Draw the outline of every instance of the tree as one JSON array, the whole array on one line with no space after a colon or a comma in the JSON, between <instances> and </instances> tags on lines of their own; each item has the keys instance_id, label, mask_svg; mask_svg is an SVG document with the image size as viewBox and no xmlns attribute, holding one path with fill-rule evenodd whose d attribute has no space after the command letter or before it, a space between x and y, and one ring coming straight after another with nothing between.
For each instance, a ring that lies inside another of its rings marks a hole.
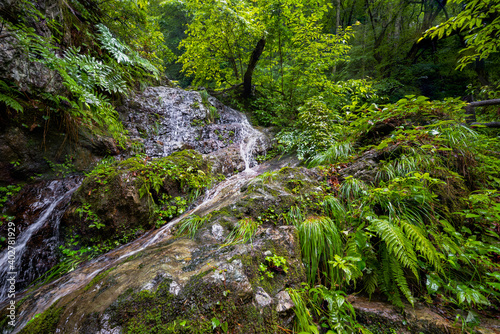
<instances>
[{"instance_id":1,"label":"tree","mask_svg":"<svg viewBox=\"0 0 500 334\"><path fill-rule=\"evenodd\" d=\"M459 61L458 69L462 69L466 66L478 60L482 60L487 58L492 54L497 52L500 48L500 0L471 0L466 2L465 7L458 15L435 27L428 29L422 39L426 37L436 38L440 39L446 36L457 33L465 33L465 47L460 51L462 55ZM451 1L459 4L462 1L456 0Z\"/></svg>"},{"instance_id":2,"label":"tree","mask_svg":"<svg viewBox=\"0 0 500 334\"><path fill-rule=\"evenodd\" d=\"M323 32L323 18L329 6L325 1L298 0L286 0L256 1L234 0L225 1L213 0L206 1L188 0L184 3L193 16L192 22L188 25L187 38L180 43L187 50L178 60L183 63L183 71L195 78L194 85L214 82L215 88L225 88L243 84L243 94L246 98L251 95L252 84L257 84L275 93L294 100L298 93L297 89L309 90L312 86L324 88L325 75L348 50L347 40L351 35L350 29L340 32L336 35Z\"/></svg>"}]
</instances>

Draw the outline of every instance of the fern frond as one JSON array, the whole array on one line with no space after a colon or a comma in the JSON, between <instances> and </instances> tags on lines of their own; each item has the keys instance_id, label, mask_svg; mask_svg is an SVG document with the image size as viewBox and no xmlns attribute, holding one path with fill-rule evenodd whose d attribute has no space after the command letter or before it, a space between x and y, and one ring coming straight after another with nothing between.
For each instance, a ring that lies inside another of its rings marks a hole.
<instances>
[{"instance_id":1,"label":"fern frond","mask_svg":"<svg viewBox=\"0 0 500 334\"><path fill-rule=\"evenodd\" d=\"M411 304L413 307L414 305L414 299L412 294L408 286L408 283L404 275L404 272L402 268L401 269L401 265L396 259L392 258L391 259L390 261L391 265L391 269L394 281L396 282L399 288L406 298Z\"/></svg>"},{"instance_id":2,"label":"fern frond","mask_svg":"<svg viewBox=\"0 0 500 334\"><path fill-rule=\"evenodd\" d=\"M97 27L100 33L99 40L103 48L110 53L113 58L119 63L132 66L138 66L143 69L153 74L154 78L158 78L159 72L157 68L150 62L139 55L138 53L122 43L112 35L108 28L102 24L98 24Z\"/></svg>"},{"instance_id":3,"label":"fern frond","mask_svg":"<svg viewBox=\"0 0 500 334\"><path fill-rule=\"evenodd\" d=\"M404 234L400 228L389 220L384 219L370 218L370 229L378 234L381 239L385 242L388 251L395 256L398 261L404 266L412 271L417 279L418 277L418 268L416 255L413 249L413 245Z\"/></svg>"},{"instance_id":4,"label":"fern frond","mask_svg":"<svg viewBox=\"0 0 500 334\"><path fill-rule=\"evenodd\" d=\"M388 295L394 290L392 282L391 270L390 255L385 244L381 244L379 252L380 252L380 271L379 271L381 279L380 283L380 287L381 291Z\"/></svg>"},{"instance_id":5,"label":"fern frond","mask_svg":"<svg viewBox=\"0 0 500 334\"><path fill-rule=\"evenodd\" d=\"M364 289L368 294L371 299L371 296L375 291L378 285L378 277L377 272L373 270L369 274L365 273L363 276Z\"/></svg>"},{"instance_id":6,"label":"fern frond","mask_svg":"<svg viewBox=\"0 0 500 334\"><path fill-rule=\"evenodd\" d=\"M21 104L17 101L15 97L16 93L18 94L18 91L9 86L9 85L2 80L0 80L0 102L4 102L7 106L17 111L18 112L23 112L23 108Z\"/></svg>"},{"instance_id":7,"label":"fern frond","mask_svg":"<svg viewBox=\"0 0 500 334\"><path fill-rule=\"evenodd\" d=\"M419 251L430 264L434 266L435 270L439 272L443 272L440 259L440 254L429 240L425 235L424 231L419 227L412 224L404 220L400 220L401 227L406 235L416 246L417 251Z\"/></svg>"},{"instance_id":8,"label":"fern frond","mask_svg":"<svg viewBox=\"0 0 500 334\"><path fill-rule=\"evenodd\" d=\"M23 112L23 108L19 102L13 98L7 95L0 93L0 102L4 102L7 106L19 112Z\"/></svg>"}]
</instances>

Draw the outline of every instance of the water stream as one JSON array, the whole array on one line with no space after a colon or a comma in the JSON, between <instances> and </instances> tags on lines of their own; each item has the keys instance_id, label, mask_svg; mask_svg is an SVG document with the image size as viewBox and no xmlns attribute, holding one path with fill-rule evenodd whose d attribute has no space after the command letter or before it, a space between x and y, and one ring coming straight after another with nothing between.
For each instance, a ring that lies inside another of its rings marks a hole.
<instances>
[{"instance_id":1,"label":"water stream","mask_svg":"<svg viewBox=\"0 0 500 334\"><path fill-rule=\"evenodd\" d=\"M17 273L15 275L17 286L25 286L40 275L40 271L46 270L49 268L39 268L43 265L37 262L39 254L33 254L41 251L33 248L31 253L27 253L28 249L27 245L37 233L44 227L48 228L52 232L50 236L43 239L43 246L48 246L53 250L57 244L59 223L73 192L78 188L79 183L73 184L64 180L53 180L43 189L42 194L38 194L38 200L32 203L30 207L33 211L40 210L37 220L18 235L19 228L15 231L17 235L13 249L6 248L0 255L0 261L3 265L0 268L0 304L7 296L9 283L6 278L13 276L9 272ZM9 262L12 258L13 262Z\"/></svg>"},{"instance_id":2,"label":"water stream","mask_svg":"<svg viewBox=\"0 0 500 334\"><path fill-rule=\"evenodd\" d=\"M243 171L226 179L207 191L203 198L196 207L180 216L159 229L147 233L138 239L100 256L53 282L38 289L31 298L36 301L30 308L18 315L18 322L14 333L18 331L35 315L42 312L59 299L72 292L85 286L93 277L123 261L130 256L168 240L172 235L172 228L180 221L192 214L203 216L226 205L238 195L242 186L266 170L277 167L269 164L258 165L254 158L256 147L265 137L261 132L253 128L244 115L232 109L218 105L216 101L211 101L223 112L217 124L206 125L201 131L227 135L225 139L219 143L212 134L201 134L202 141L192 141L194 135L200 131L192 126L193 121L188 107L197 101L197 95L175 90L152 90L143 102L151 111L160 121L155 124L160 127L145 143L145 148L151 156L165 156L176 150L181 146L178 142L192 142L193 146L204 146L199 150L206 153L229 146L228 136L232 136L233 145L239 145L239 152L245 167ZM40 199L31 205L43 207L35 223L31 224L16 240L16 266L21 268L21 261L27 261L33 268L37 264L23 256L29 241L49 220L57 234L59 222L70 199L77 186L61 191L63 182L54 179L47 187L51 195ZM3 266L0 270L0 309L6 305L7 287L6 277L9 266ZM0 256L0 263L6 263L9 255L5 250ZM139 122L130 122L129 129ZM32 281L34 277L27 277L26 280ZM27 270L29 276L35 276ZM153 95L157 94L160 98Z\"/></svg>"},{"instance_id":3,"label":"water stream","mask_svg":"<svg viewBox=\"0 0 500 334\"><path fill-rule=\"evenodd\" d=\"M82 288L86 285L98 274L124 261L131 256L146 249L152 248L172 238L172 228L179 222L190 215L196 214L202 216L225 206L241 194L241 188L246 183L267 170L279 168L287 163L273 164L266 163L249 168L242 172L228 178L207 191L200 203L196 207L180 216L159 229L147 233L138 239L100 256L53 282L40 288L31 298L37 302L20 316L15 333L23 327L27 321L35 315L44 311L59 299L72 292ZM248 139L240 151L246 155L246 162L253 158L251 153L256 140ZM63 201L72 194L72 190L66 193L60 198L56 199L50 207L52 209L57 206L56 202ZM44 217L50 215L48 208L44 213ZM6 306L0 303L0 308ZM257 133L251 132L256 137ZM40 220L45 219L41 216Z\"/></svg>"}]
</instances>

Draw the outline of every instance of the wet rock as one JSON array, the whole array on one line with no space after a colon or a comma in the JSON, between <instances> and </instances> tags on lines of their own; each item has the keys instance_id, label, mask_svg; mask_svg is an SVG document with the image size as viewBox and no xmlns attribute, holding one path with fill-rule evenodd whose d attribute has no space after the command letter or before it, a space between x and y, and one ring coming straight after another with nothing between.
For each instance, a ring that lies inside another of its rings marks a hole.
<instances>
[{"instance_id":1,"label":"wet rock","mask_svg":"<svg viewBox=\"0 0 500 334\"><path fill-rule=\"evenodd\" d=\"M280 291L276 296L277 303L276 310L278 313L285 312L291 309L295 306L289 294L285 291Z\"/></svg>"},{"instance_id":2,"label":"wet rock","mask_svg":"<svg viewBox=\"0 0 500 334\"><path fill-rule=\"evenodd\" d=\"M45 130L40 127L36 127L31 130L17 125L10 121L2 125L0 116L0 183L11 183L23 181L29 181L43 177L47 178L62 177L72 173L86 171L105 155L111 155L118 152L112 137L95 135L91 138L85 136L85 132L74 141L67 133L61 132L59 128L52 126Z\"/></svg>"},{"instance_id":3,"label":"wet rock","mask_svg":"<svg viewBox=\"0 0 500 334\"><path fill-rule=\"evenodd\" d=\"M413 309L409 304L402 312L391 304L384 302L373 300L359 296L352 295L348 298L356 312L356 317L359 322L371 330L378 333L406 333L443 334L458 334L462 333L462 329L460 325L448 320L430 309L421 304L417 303ZM480 333L500 333L500 323L493 321L482 321L480 328L475 329Z\"/></svg>"},{"instance_id":4,"label":"wet rock","mask_svg":"<svg viewBox=\"0 0 500 334\"><path fill-rule=\"evenodd\" d=\"M380 162L384 160L395 159L401 154L402 150L398 145L392 145L383 150L379 150L373 149L365 152L353 162L346 167L341 169L338 173L344 178L350 176L363 181L368 184L375 184L376 180L377 168Z\"/></svg>"},{"instance_id":5,"label":"wet rock","mask_svg":"<svg viewBox=\"0 0 500 334\"><path fill-rule=\"evenodd\" d=\"M263 288L259 287L256 290L255 294L255 298L258 308L262 309L263 308L269 305L273 302L273 299L267 293Z\"/></svg>"},{"instance_id":6,"label":"wet rock","mask_svg":"<svg viewBox=\"0 0 500 334\"><path fill-rule=\"evenodd\" d=\"M78 237L80 247L99 245L108 245L125 237L129 240L134 239L155 226L157 219L168 219L167 215L175 216L183 212L187 207L187 202L196 198L195 191L200 195L203 188L209 185L211 180L210 168L208 164L199 153L192 151L182 151L165 158L149 162L140 158L132 158L104 167L100 173L87 177L74 195L70 206L64 215L61 225L62 240L69 240L73 237ZM165 210L164 217L153 213L156 208ZM156 185L149 183L155 176L160 184Z\"/></svg>"},{"instance_id":7,"label":"wet rock","mask_svg":"<svg viewBox=\"0 0 500 334\"><path fill-rule=\"evenodd\" d=\"M216 318L222 323L226 323L231 333L275 333L278 326L291 329L291 316L286 311L290 299L284 291L285 287L298 287L305 278L296 232L289 225L282 228L271 225L256 235L252 245L242 244L221 248L219 243L211 242L207 245L207 240L195 240L180 238L144 250L115 262L113 267L86 284L85 288L74 290L66 294L56 301L52 309L61 309L54 331L80 333L113 333L123 327L133 331L144 326L156 326L160 328L173 328L183 322L186 327L178 327L179 332L188 327L188 332L196 332L212 326L211 319ZM264 260L263 254L266 249L272 249L287 260L289 273L277 273L273 279L267 278L261 280L258 267ZM32 306L30 301L21 306L25 312ZM206 228L211 229L210 221ZM31 326L38 325L36 321Z\"/></svg>"},{"instance_id":8,"label":"wet rock","mask_svg":"<svg viewBox=\"0 0 500 334\"><path fill-rule=\"evenodd\" d=\"M166 156L174 152L190 148L204 154L220 151L213 155L213 159L220 162L214 164L214 172L227 175L231 174L236 170L240 171L245 169L245 158L240 157L240 146L249 146L247 141L252 141L251 146L254 154L265 152L270 146L270 137L252 128L243 114L222 104L212 96L203 102L199 92L167 87L149 87L142 93L127 101L119 109L122 119L132 138L143 143L147 156L158 157ZM248 165L253 166L257 163L248 155ZM211 111L219 117L210 116Z\"/></svg>"},{"instance_id":9,"label":"wet rock","mask_svg":"<svg viewBox=\"0 0 500 334\"><path fill-rule=\"evenodd\" d=\"M25 186L5 207L5 212L15 216L14 223L16 234L16 261L14 266L17 272L16 281L16 288L20 291L59 262L59 255L57 248L60 244L58 239L60 220L70 200L71 194L81 181L81 177L70 177L65 179L40 182ZM4 286L8 267L4 266L0 270L0 301L4 298L7 290ZM0 235L7 235L7 224L1 224L0 229ZM6 260L7 251L5 248L0 255L0 259Z\"/></svg>"},{"instance_id":10,"label":"wet rock","mask_svg":"<svg viewBox=\"0 0 500 334\"><path fill-rule=\"evenodd\" d=\"M294 226L282 226L273 222L263 222L250 242L227 245L224 237L238 223L232 210L239 212L241 206L261 204L263 193L270 202L278 203L280 197L298 197L317 188L319 184L319 175L315 172L300 168L284 168L276 172L275 178L269 182L256 178L256 174L243 173L225 181L215 189L214 197L197 207L191 214L209 217L196 233L193 239L185 237L169 237L170 233L175 236L175 230L158 230L156 234L124 246L79 269L62 280L36 292L37 296L21 306L23 314L29 317L30 312L40 313L42 309L35 310L36 300L55 300L54 309L62 309L61 314L57 316L56 331L82 333L108 332L124 328L132 330L152 325L151 320L159 328L173 328L181 323L189 327L188 333L212 328L211 319L216 318L222 324L227 324L230 333L276 333L279 327L291 330L293 325L293 304L285 288L298 288L305 278L297 232ZM288 265L288 272L275 272L273 278L262 275L259 266L266 263L265 256L282 256ZM311 184L295 182L299 179L308 180ZM158 239L156 243L148 245L147 240ZM281 192L273 192L279 185L283 188ZM253 197L255 201L247 202L247 197ZM231 183L235 185L234 192L226 189L232 189ZM184 327L175 327L181 333Z\"/></svg>"}]
</instances>

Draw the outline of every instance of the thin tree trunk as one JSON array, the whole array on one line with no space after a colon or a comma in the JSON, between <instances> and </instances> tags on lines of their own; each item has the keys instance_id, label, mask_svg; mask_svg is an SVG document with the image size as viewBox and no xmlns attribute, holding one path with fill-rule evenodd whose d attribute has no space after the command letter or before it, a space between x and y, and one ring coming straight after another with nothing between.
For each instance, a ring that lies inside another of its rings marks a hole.
<instances>
[{"instance_id":1,"label":"thin tree trunk","mask_svg":"<svg viewBox=\"0 0 500 334\"><path fill-rule=\"evenodd\" d=\"M252 80L253 72L262 53L264 49L266 42L265 38L263 36L258 42L252 53L247 69L244 75L243 88L243 97L246 98L250 97L252 94Z\"/></svg>"},{"instance_id":2,"label":"thin tree trunk","mask_svg":"<svg viewBox=\"0 0 500 334\"><path fill-rule=\"evenodd\" d=\"M340 27L339 29L340 23L340 16L341 4L341 0L337 0L337 5L336 22L336 35L338 36L340 32ZM337 67L337 65L335 64L333 69L332 74L335 75Z\"/></svg>"}]
</instances>

